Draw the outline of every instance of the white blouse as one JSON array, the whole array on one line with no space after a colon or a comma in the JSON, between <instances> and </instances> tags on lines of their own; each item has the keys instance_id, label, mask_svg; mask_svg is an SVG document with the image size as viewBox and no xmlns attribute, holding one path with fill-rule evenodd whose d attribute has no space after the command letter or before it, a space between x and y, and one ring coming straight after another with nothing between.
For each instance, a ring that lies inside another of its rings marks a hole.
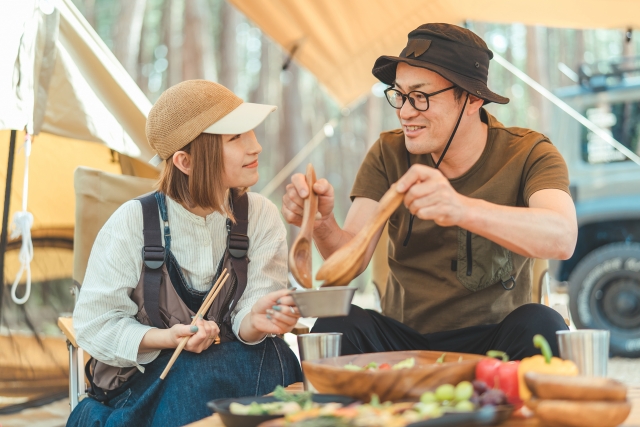
<instances>
[{"instance_id":1,"label":"white blouse","mask_svg":"<svg viewBox=\"0 0 640 427\"><path fill-rule=\"evenodd\" d=\"M123 367L139 366L151 362L159 355L159 351L138 354L138 349L143 336L151 327L139 323L134 317L137 313L137 305L129 298L139 281L142 269L143 223L142 209L139 201L133 200L122 205L108 220L98 234L92 249L85 277L73 315L74 327L78 344L93 357L112 366ZM266 294L287 287L287 253L286 230L276 206L266 198L256 193L248 193L249 202L248 225L248 236L250 240L247 288L231 315L233 333L239 338L239 329L242 321L257 300ZM191 213L178 203L167 197L168 220L171 233L171 250L182 269L188 285L201 292L209 290L226 247L227 235L225 215L215 212L204 218ZM163 230L159 222L158 227Z\"/></svg>"}]
</instances>

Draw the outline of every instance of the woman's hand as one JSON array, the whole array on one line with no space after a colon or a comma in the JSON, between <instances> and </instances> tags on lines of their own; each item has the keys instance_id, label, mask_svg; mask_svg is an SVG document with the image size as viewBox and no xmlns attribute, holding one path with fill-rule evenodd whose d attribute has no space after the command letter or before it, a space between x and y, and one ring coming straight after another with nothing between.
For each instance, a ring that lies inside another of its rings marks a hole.
<instances>
[{"instance_id":1,"label":"woman's hand","mask_svg":"<svg viewBox=\"0 0 640 427\"><path fill-rule=\"evenodd\" d=\"M172 348L176 348L185 336L191 336L183 349L196 353L200 353L212 345L219 334L219 326L213 321L209 321L205 320L200 316L196 321L194 326L178 324L168 329L172 343Z\"/></svg>"},{"instance_id":2,"label":"woman's hand","mask_svg":"<svg viewBox=\"0 0 640 427\"><path fill-rule=\"evenodd\" d=\"M199 353L207 349L215 340L219 333L219 327L214 321L205 321L202 317L198 317L194 326L189 325L177 324L168 329L150 328L144 336L139 346L139 353L151 352L166 349L176 348L185 336L191 337L188 341L184 349L192 352Z\"/></svg>"},{"instance_id":3,"label":"woman's hand","mask_svg":"<svg viewBox=\"0 0 640 427\"><path fill-rule=\"evenodd\" d=\"M300 317L299 311L290 295L291 291L286 289L267 294L257 301L252 308L250 314L246 316L241 325L240 331L240 335L244 341L251 342L257 341L267 334L283 334L292 330Z\"/></svg>"}]
</instances>

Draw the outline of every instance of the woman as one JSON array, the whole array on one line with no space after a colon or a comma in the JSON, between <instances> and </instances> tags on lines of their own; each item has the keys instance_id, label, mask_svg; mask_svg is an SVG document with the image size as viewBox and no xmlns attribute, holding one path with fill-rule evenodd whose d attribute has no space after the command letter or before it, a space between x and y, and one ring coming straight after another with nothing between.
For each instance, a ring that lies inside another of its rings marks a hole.
<instances>
[{"instance_id":1,"label":"woman","mask_svg":"<svg viewBox=\"0 0 640 427\"><path fill-rule=\"evenodd\" d=\"M172 426L183 425L208 415L206 402L216 398L266 394L278 385L287 385L302 379L298 361L286 344L274 335L292 331L300 314L286 288L287 274L286 231L275 206L262 196L244 191L258 181L258 157L262 149L252 132L276 107L246 103L218 83L192 79L165 90L149 113L146 130L150 145L158 154L154 159L165 164L155 193L125 203L111 216L95 240L73 319L79 345L94 357L88 373L92 384L91 398L84 399L72 413L68 425L79 426L127 425ZM224 267L231 273L209 311L189 325ZM157 380L175 349L185 335L191 338L164 381Z\"/></svg>"}]
</instances>

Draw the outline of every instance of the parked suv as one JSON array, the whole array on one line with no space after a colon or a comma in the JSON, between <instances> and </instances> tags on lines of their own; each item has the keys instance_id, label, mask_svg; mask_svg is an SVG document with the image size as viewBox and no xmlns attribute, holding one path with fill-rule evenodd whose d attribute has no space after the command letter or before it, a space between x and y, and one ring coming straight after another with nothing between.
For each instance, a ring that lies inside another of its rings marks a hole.
<instances>
[{"instance_id":1,"label":"parked suv","mask_svg":"<svg viewBox=\"0 0 640 427\"><path fill-rule=\"evenodd\" d=\"M561 282L568 282L572 318L578 328L607 329L611 331L611 354L640 358L640 166L564 113L554 114L551 139L565 157L569 170L572 196L576 205L579 230L576 250L570 260L552 263L552 275ZM578 85L557 90L557 95L596 124L611 133L615 139L635 153L640 153L640 58L625 58L617 61L580 66Z\"/></svg>"}]
</instances>

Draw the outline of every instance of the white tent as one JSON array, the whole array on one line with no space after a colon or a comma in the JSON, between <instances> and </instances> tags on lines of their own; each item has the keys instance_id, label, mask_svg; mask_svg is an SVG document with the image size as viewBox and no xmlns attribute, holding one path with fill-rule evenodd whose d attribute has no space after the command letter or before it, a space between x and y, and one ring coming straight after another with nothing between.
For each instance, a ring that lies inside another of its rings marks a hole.
<instances>
[{"instance_id":1,"label":"white tent","mask_svg":"<svg viewBox=\"0 0 640 427\"><path fill-rule=\"evenodd\" d=\"M73 269L75 214L74 171L79 165L113 173L149 177L157 177L157 171L146 164L152 153L145 136L144 127L151 104L128 74L75 7L70 0L0 0L0 133L0 183L7 180L10 130L18 130L8 219L22 209L25 160L24 132L34 135L30 159L27 209L34 217L32 233L34 240L33 281L71 278ZM40 346L28 337L0 336L0 389L6 395L33 395L67 388L68 381L66 371L67 353L63 339L45 338ZM13 241L5 258L5 282L11 283L20 265L16 249L21 241ZM135 182L141 179L126 177Z\"/></svg>"},{"instance_id":2,"label":"white tent","mask_svg":"<svg viewBox=\"0 0 640 427\"><path fill-rule=\"evenodd\" d=\"M32 134L43 132L86 141L100 142L112 149L132 157L148 160L152 155L144 134L144 126L151 104L99 37L69 0L52 1L36 0L2 0L0 21L0 129L25 129Z\"/></svg>"},{"instance_id":3,"label":"white tent","mask_svg":"<svg viewBox=\"0 0 640 427\"><path fill-rule=\"evenodd\" d=\"M25 163L21 147L25 130L34 136L30 160L28 210L34 215L33 236L51 236L71 240L73 235L75 203L73 188L73 171L80 165L115 173L151 177L158 173L145 163L152 155L143 130L151 103L76 8L70 0L0 0L0 129L0 182L5 182L10 129L19 131L9 213L11 218L22 205L22 177ZM17 254L8 253L6 268L8 281L16 270ZM58 264L62 277L71 277L70 263ZM116 157L111 150L121 153Z\"/></svg>"}]
</instances>

